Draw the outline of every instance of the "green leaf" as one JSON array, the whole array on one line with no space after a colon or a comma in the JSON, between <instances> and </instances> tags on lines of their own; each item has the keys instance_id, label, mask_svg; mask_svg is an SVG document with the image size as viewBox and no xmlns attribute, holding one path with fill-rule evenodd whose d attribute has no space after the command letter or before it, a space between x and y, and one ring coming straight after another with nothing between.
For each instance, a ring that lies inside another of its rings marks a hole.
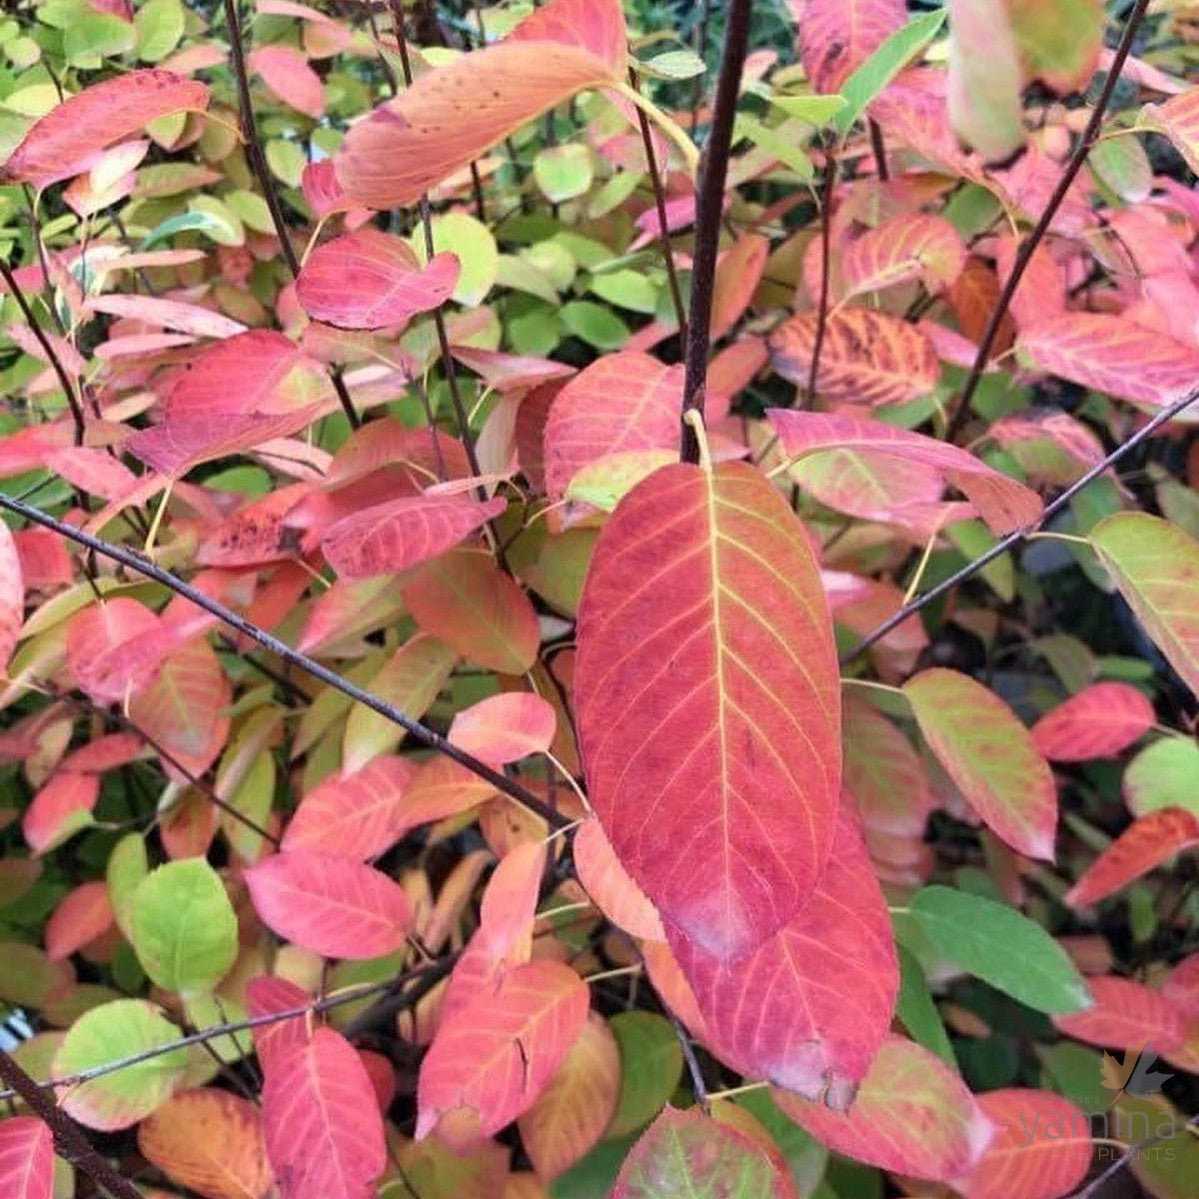
<instances>
[{"instance_id":1,"label":"green leaf","mask_svg":"<svg viewBox=\"0 0 1199 1199\"><path fill-rule=\"evenodd\" d=\"M223 882L206 860L194 858L171 862L152 871L138 887L133 900L132 922L134 948L147 975L160 987L186 996L209 990L230 970L237 955L237 920Z\"/></svg>"},{"instance_id":2,"label":"green leaf","mask_svg":"<svg viewBox=\"0 0 1199 1199\"><path fill-rule=\"evenodd\" d=\"M534 161L534 177L544 196L552 203L560 203L577 197L587 192L592 185L594 174L591 152L587 146L577 141L547 148L539 152Z\"/></svg>"},{"instance_id":3,"label":"green leaf","mask_svg":"<svg viewBox=\"0 0 1199 1199\"><path fill-rule=\"evenodd\" d=\"M564 306L560 314L561 320L572 334L599 350L617 350L624 346L630 335L627 325L606 307L587 301L574 301Z\"/></svg>"},{"instance_id":4,"label":"green leaf","mask_svg":"<svg viewBox=\"0 0 1199 1199\"><path fill-rule=\"evenodd\" d=\"M616 1138L639 1130L662 1110L679 1084L684 1064L678 1040L668 1020L654 1013L631 1011L617 1014L610 1020L610 1027L617 1040L621 1062L621 1087L616 1109L605 1134L605 1138Z\"/></svg>"},{"instance_id":5,"label":"green leaf","mask_svg":"<svg viewBox=\"0 0 1199 1199\"><path fill-rule=\"evenodd\" d=\"M120 839L113 848L107 862L106 877L109 899L116 923L121 932L128 940L132 940L132 917L135 894L142 881L147 877L149 870L144 838L136 832L130 832Z\"/></svg>"},{"instance_id":6,"label":"green leaf","mask_svg":"<svg viewBox=\"0 0 1199 1199\"><path fill-rule=\"evenodd\" d=\"M946 1030L932 998L922 967L914 955L904 945L897 945L901 973L900 986L897 1001L896 1014L911 1036L926 1048L937 1054L952 1068L957 1069L957 1062Z\"/></svg>"},{"instance_id":7,"label":"green leaf","mask_svg":"<svg viewBox=\"0 0 1199 1199\"><path fill-rule=\"evenodd\" d=\"M590 291L609 303L631 311L652 315L656 312L658 303L658 290L643 273L629 268L592 275L589 285Z\"/></svg>"},{"instance_id":8,"label":"green leaf","mask_svg":"<svg viewBox=\"0 0 1199 1199\"><path fill-rule=\"evenodd\" d=\"M787 135L786 126L772 128L754 118L744 114L739 114L735 123L734 139L746 138L757 147L775 158L784 166L792 170L801 181L810 182L816 175L810 158L793 137Z\"/></svg>"},{"instance_id":9,"label":"green leaf","mask_svg":"<svg viewBox=\"0 0 1199 1199\"><path fill-rule=\"evenodd\" d=\"M54 1073L59 1076L73 1075L169 1045L182 1035L152 1004L139 1000L116 1000L91 1009L79 1018L68 1031L54 1060ZM61 1106L67 1113L88 1127L108 1131L129 1127L150 1114L168 1098L182 1080L188 1061L185 1049L174 1049L143 1061L134 1063L63 1092Z\"/></svg>"},{"instance_id":10,"label":"green leaf","mask_svg":"<svg viewBox=\"0 0 1199 1199\"><path fill-rule=\"evenodd\" d=\"M841 136L846 134L868 105L894 78L906 66L926 48L938 34L948 14L942 9L916 17L885 40L873 54L852 73L842 87L842 95L846 103L833 119L832 125Z\"/></svg>"},{"instance_id":11,"label":"green leaf","mask_svg":"<svg viewBox=\"0 0 1199 1199\"><path fill-rule=\"evenodd\" d=\"M1139 752L1127 766L1122 782L1123 796L1130 810L1138 817L1164 808L1175 807L1184 808L1199 817L1199 744L1188 736L1169 736L1156 741Z\"/></svg>"},{"instance_id":12,"label":"green leaf","mask_svg":"<svg viewBox=\"0 0 1199 1199\"><path fill-rule=\"evenodd\" d=\"M185 23L185 11L181 0L146 0L136 11L134 20L137 36L137 50L142 62L157 63L166 57L176 46L184 33Z\"/></svg>"},{"instance_id":13,"label":"green leaf","mask_svg":"<svg viewBox=\"0 0 1199 1199\"><path fill-rule=\"evenodd\" d=\"M659 54L638 64L638 70L651 77L674 81L692 79L704 74L706 67L704 60L691 49L681 48Z\"/></svg>"},{"instance_id":14,"label":"green leaf","mask_svg":"<svg viewBox=\"0 0 1199 1199\"><path fill-rule=\"evenodd\" d=\"M847 102L842 95L773 95L770 102L789 116L803 121L817 127L825 126L842 110L846 107Z\"/></svg>"},{"instance_id":15,"label":"green leaf","mask_svg":"<svg viewBox=\"0 0 1199 1199\"><path fill-rule=\"evenodd\" d=\"M265 153L268 164L273 174L288 187L300 187L303 171L306 165L306 157L302 146L297 142L280 139L272 139L265 144Z\"/></svg>"},{"instance_id":16,"label":"green leaf","mask_svg":"<svg viewBox=\"0 0 1199 1199\"><path fill-rule=\"evenodd\" d=\"M499 254L495 237L489 228L467 213L451 212L434 216L432 223L434 253L452 252L459 258L460 274L453 296L454 300L466 306L476 306L482 303L497 280ZM418 233L411 241L419 261L423 264L428 262L424 233Z\"/></svg>"},{"instance_id":17,"label":"green leaf","mask_svg":"<svg viewBox=\"0 0 1199 1199\"><path fill-rule=\"evenodd\" d=\"M1067 954L1042 927L1014 910L982 898L939 886L928 886L917 893L909 909L917 925L937 951L959 967L1029 1007L1048 1013L1063 1013L1083 1010L1092 1004L1086 984Z\"/></svg>"},{"instance_id":18,"label":"green leaf","mask_svg":"<svg viewBox=\"0 0 1199 1199\"><path fill-rule=\"evenodd\" d=\"M1120 591L1148 633L1189 688L1199 697L1199 543L1168 521L1139 512L1120 512L1099 522L1090 532L1090 539Z\"/></svg>"}]
</instances>

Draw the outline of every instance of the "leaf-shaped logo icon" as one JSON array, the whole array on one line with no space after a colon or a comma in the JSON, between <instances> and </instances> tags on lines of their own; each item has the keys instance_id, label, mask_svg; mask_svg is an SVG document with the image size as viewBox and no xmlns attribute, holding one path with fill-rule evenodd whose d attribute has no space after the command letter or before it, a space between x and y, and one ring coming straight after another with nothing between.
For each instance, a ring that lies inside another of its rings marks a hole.
<instances>
[{"instance_id":1,"label":"leaf-shaped logo icon","mask_svg":"<svg viewBox=\"0 0 1199 1199\"><path fill-rule=\"evenodd\" d=\"M1171 1078L1171 1074L1160 1072L1153 1069L1157 1059L1151 1044L1147 1043L1142 1048L1132 1047L1125 1052L1122 1060L1105 1052L1101 1064L1101 1083L1107 1089L1114 1092L1113 1104L1123 1092L1140 1098L1159 1092L1163 1084Z\"/></svg>"}]
</instances>

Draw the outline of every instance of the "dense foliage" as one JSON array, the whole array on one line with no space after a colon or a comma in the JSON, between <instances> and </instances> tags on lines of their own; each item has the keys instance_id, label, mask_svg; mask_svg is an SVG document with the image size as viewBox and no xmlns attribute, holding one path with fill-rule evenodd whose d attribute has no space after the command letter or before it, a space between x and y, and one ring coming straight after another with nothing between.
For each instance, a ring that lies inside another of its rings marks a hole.
<instances>
[{"instance_id":1,"label":"dense foliage","mask_svg":"<svg viewBox=\"0 0 1199 1199\"><path fill-rule=\"evenodd\" d=\"M868 1199L885 1194L992 1199L1199 1194L1199 913L1194 855L1199 839L1199 221L1195 6L1142 0L816 0L471 2L20 0L0 15L0 669L0 1081L0 1194L21 1199L197 1195L207 1199Z\"/></svg>"}]
</instances>

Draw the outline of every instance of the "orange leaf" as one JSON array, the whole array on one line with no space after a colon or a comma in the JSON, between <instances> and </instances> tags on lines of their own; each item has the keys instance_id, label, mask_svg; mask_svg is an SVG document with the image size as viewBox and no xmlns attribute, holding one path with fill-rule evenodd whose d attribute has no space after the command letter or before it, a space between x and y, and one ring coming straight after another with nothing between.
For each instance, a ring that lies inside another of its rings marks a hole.
<instances>
[{"instance_id":1,"label":"orange leaf","mask_svg":"<svg viewBox=\"0 0 1199 1199\"><path fill-rule=\"evenodd\" d=\"M491 1136L529 1109L543 1092L588 1019L589 989L572 969L558 962L540 959L517 967L502 978L496 991L479 994L456 1018L441 1027L420 1068L416 1138L426 1137L446 1114L471 1108L479 1136ZM452 1133L459 1125L455 1117L445 1132Z\"/></svg>"},{"instance_id":2,"label":"orange leaf","mask_svg":"<svg viewBox=\"0 0 1199 1199\"><path fill-rule=\"evenodd\" d=\"M47 952L50 960L63 960L105 933L113 925L113 912L109 902L107 882L101 880L80 884L64 896L47 922L44 935Z\"/></svg>"},{"instance_id":3,"label":"orange leaf","mask_svg":"<svg viewBox=\"0 0 1199 1199\"><path fill-rule=\"evenodd\" d=\"M1135 820L1091 865L1065 896L1065 901L1074 907L1092 904L1117 892L1184 850L1199 845L1199 818L1184 809L1173 807L1159 809Z\"/></svg>"},{"instance_id":4,"label":"orange leaf","mask_svg":"<svg viewBox=\"0 0 1199 1199\"><path fill-rule=\"evenodd\" d=\"M840 786L840 697L832 630L820 578L805 532L781 496L760 473L743 463L722 463L710 471L682 463L659 470L625 496L602 532L590 565L580 606L574 684L580 742L591 802L620 861L666 918L704 950L724 960L747 953L788 923L814 890L830 851Z\"/></svg>"},{"instance_id":5,"label":"orange leaf","mask_svg":"<svg viewBox=\"0 0 1199 1199\"><path fill-rule=\"evenodd\" d=\"M203 84L160 69L135 70L94 85L62 102L34 124L0 170L0 178L31 182L40 188L87 170L100 151L163 116L180 110L203 111L208 104L208 88Z\"/></svg>"},{"instance_id":6,"label":"orange leaf","mask_svg":"<svg viewBox=\"0 0 1199 1199\"><path fill-rule=\"evenodd\" d=\"M355 1050L343 1037L328 1028L317 1028L309 1042L273 1059L263 1089L263 1129L267 1151L285 1199L374 1199L377 1181L388 1165L384 1129L371 1082Z\"/></svg>"},{"instance_id":7,"label":"orange leaf","mask_svg":"<svg viewBox=\"0 0 1199 1199\"><path fill-rule=\"evenodd\" d=\"M367 119L353 126L335 160L337 175L351 201L376 208L393 208L408 204L533 119L583 90L620 84L625 74L623 9L618 0L553 0L524 20L507 39L425 73L399 97L380 107Z\"/></svg>"},{"instance_id":8,"label":"orange leaf","mask_svg":"<svg viewBox=\"0 0 1199 1199\"><path fill-rule=\"evenodd\" d=\"M273 1183L257 1106L240 1097L216 1088L198 1088L172 1097L138 1127L139 1151L174 1183L209 1199L263 1199Z\"/></svg>"},{"instance_id":9,"label":"orange leaf","mask_svg":"<svg viewBox=\"0 0 1199 1199\"><path fill-rule=\"evenodd\" d=\"M969 1173L952 1180L952 1187L967 1199L1055 1199L1074 1191L1083 1181L1089 1171L1093 1149L1089 1116L1063 1097L1050 1091L1014 1088L991 1092L978 1097L978 1107L998 1130L987 1152Z\"/></svg>"},{"instance_id":10,"label":"orange leaf","mask_svg":"<svg viewBox=\"0 0 1199 1199\"><path fill-rule=\"evenodd\" d=\"M923 214L905 214L894 218L863 234L851 243L841 262L841 273L845 296L882 290L918 278L932 292L939 292L954 282L965 265L966 254L961 238L954 226L941 217Z\"/></svg>"},{"instance_id":11,"label":"orange leaf","mask_svg":"<svg viewBox=\"0 0 1199 1199\"><path fill-rule=\"evenodd\" d=\"M828 315L815 390L827 400L872 405L896 404L929 394L937 386L941 368L931 343L917 327L889 314L861 307L847 307ZM819 319L817 313L807 312L787 320L774 331L769 342L775 370L786 380L807 387Z\"/></svg>"}]
</instances>

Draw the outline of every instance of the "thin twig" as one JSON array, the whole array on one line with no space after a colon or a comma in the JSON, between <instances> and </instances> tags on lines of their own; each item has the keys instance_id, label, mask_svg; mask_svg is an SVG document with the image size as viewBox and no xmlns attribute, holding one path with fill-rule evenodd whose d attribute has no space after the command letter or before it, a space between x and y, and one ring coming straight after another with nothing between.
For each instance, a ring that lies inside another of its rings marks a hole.
<instances>
[{"instance_id":1,"label":"thin twig","mask_svg":"<svg viewBox=\"0 0 1199 1199\"><path fill-rule=\"evenodd\" d=\"M231 48L232 62L237 85L240 126L250 164L266 203L284 259L293 278L298 278L301 268L263 150L255 120L236 0L223 0ZM341 371L335 367L330 372L334 388L343 411L352 429L361 427L361 419L355 410Z\"/></svg>"},{"instance_id":2,"label":"thin twig","mask_svg":"<svg viewBox=\"0 0 1199 1199\"><path fill-rule=\"evenodd\" d=\"M830 302L831 240L831 215L838 170L838 161L835 150L829 141L826 151L825 178L821 204L821 283L817 314L817 320L807 386L807 403L809 408L815 408L819 367L827 329Z\"/></svg>"},{"instance_id":3,"label":"thin twig","mask_svg":"<svg viewBox=\"0 0 1199 1199\"><path fill-rule=\"evenodd\" d=\"M0 492L0 507L157 582L190 601L269 651L401 727L423 745L455 761L549 823L554 829L563 827L571 822L546 804L526 788L455 745L440 734L305 654L297 651L241 615L139 554L70 525L33 506Z\"/></svg>"},{"instance_id":4,"label":"thin twig","mask_svg":"<svg viewBox=\"0 0 1199 1199\"><path fill-rule=\"evenodd\" d=\"M21 1098L27 1105L51 1130L58 1153L88 1177L113 1199L145 1199L141 1191L131 1182L123 1177L91 1144L75 1122L6 1051L0 1050L0 1076L9 1088L4 1097Z\"/></svg>"},{"instance_id":5,"label":"thin twig","mask_svg":"<svg viewBox=\"0 0 1199 1199\"><path fill-rule=\"evenodd\" d=\"M873 630L841 658L841 665L851 662L911 616L945 593L971 577L981 569L1028 537L1069 504L1074 497L1137 446L1199 399L1199 386L1158 413L1143 427L1089 470L1054 500L1046 506L1037 522L1028 528L1012 532L997 542L990 549L932 588L907 604Z\"/></svg>"},{"instance_id":6,"label":"thin twig","mask_svg":"<svg viewBox=\"0 0 1199 1199\"><path fill-rule=\"evenodd\" d=\"M969 406L983 376L1002 322L1035 252L1045 237L1059 209L1097 140L1101 125L1149 4L1149 0L1137 0L1127 22L1102 89L1078 144L1032 231L1020 247L1011 270L983 332L975 359L947 426L945 440L952 441L969 415Z\"/></svg>"},{"instance_id":7,"label":"thin twig","mask_svg":"<svg viewBox=\"0 0 1199 1199\"><path fill-rule=\"evenodd\" d=\"M643 147L647 162L660 228L660 246L667 273L669 286L678 324L680 340L685 344L688 336L686 312L670 240L664 187L654 147L648 116L639 106L636 110ZM630 84L635 89L640 85L636 71L629 70Z\"/></svg>"},{"instance_id":8,"label":"thin twig","mask_svg":"<svg viewBox=\"0 0 1199 1199\"><path fill-rule=\"evenodd\" d=\"M82 404L71 383L70 379L60 358L35 316L17 281L9 263L0 257L0 274L48 359L64 391L74 424L74 442L78 446L83 444L85 431L84 414Z\"/></svg>"},{"instance_id":9,"label":"thin twig","mask_svg":"<svg viewBox=\"0 0 1199 1199\"><path fill-rule=\"evenodd\" d=\"M681 461L698 464L700 453L696 429L686 420L685 413L695 410L702 419L704 412L714 284L724 196L737 102L747 51L752 0L730 0L727 10L725 36L711 127L698 180L695 241L686 352L681 445Z\"/></svg>"},{"instance_id":10,"label":"thin twig","mask_svg":"<svg viewBox=\"0 0 1199 1199\"><path fill-rule=\"evenodd\" d=\"M890 174L882 129L875 119L869 119L868 126L872 150L875 162L876 170L879 180L885 182L889 180Z\"/></svg>"}]
</instances>

